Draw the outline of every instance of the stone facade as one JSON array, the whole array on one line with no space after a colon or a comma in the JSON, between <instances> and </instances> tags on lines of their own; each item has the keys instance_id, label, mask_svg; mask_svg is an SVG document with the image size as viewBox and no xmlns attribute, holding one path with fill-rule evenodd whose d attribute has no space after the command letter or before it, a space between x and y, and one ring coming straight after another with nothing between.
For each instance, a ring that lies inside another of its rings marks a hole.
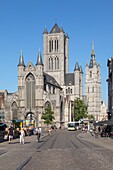
<instances>
[{"instance_id":1,"label":"stone facade","mask_svg":"<svg viewBox=\"0 0 113 170\"><path fill-rule=\"evenodd\" d=\"M5 102L4 104L5 122L7 122L10 120L23 120L26 122L32 123L34 122L37 127L39 125L44 126L42 118L41 120L42 113L47 105L50 104L52 109L54 112L55 119L53 123L58 127L62 124L66 127L68 122L72 120L72 113L71 115L74 98L78 98L82 99L82 75L83 77L82 67L76 61L74 71L72 74L68 72L68 58L69 60L68 51L68 42L69 38L67 33L64 32L63 28L55 24L49 33L45 27L43 35L43 49L44 65L42 59L41 52L39 51L35 67L31 61L26 66L24 63L24 57L21 51L18 67L18 92L10 94L6 91L3 93L7 95L4 100Z\"/></svg>"},{"instance_id":2,"label":"stone facade","mask_svg":"<svg viewBox=\"0 0 113 170\"><path fill-rule=\"evenodd\" d=\"M108 59L108 64L107 62L108 70L108 80L107 78L108 86L108 119L113 119L113 57L110 58L112 59Z\"/></svg>"},{"instance_id":3,"label":"stone facade","mask_svg":"<svg viewBox=\"0 0 113 170\"><path fill-rule=\"evenodd\" d=\"M101 99L102 101L101 96L101 81L100 68L100 64L97 64L96 61L95 57L94 44L92 44L92 49L90 62L89 66L87 63L86 65L86 69L85 86L85 96L87 97L88 109L88 114L93 115L94 115L96 121L102 120L101 119Z\"/></svg>"},{"instance_id":4,"label":"stone facade","mask_svg":"<svg viewBox=\"0 0 113 170\"><path fill-rule=\"evenodd\" d=\"M1 91L0 96L0 114L4 116L4 121L8 122L12 120L22 120L29 123L35 123L36 126L40 125L43 126L43 120L41 119L42 113L47 105L50 104L52 109L54 112L55 119L53 123L58 127L62 124L66 127L68 122L73 120L72 109L73 111L73 105L74 99L78 98L85 100L88 104L88 113L93 114L96 120L100 120L102 118L101 113L102 112L101 105L101 86L100 65L96 63L94 48L93 44L92 49L91 55L90 64L86 64L86 73L85 90L85 94L83 97L83 74L82 67L75 61L75 67L73 73L69 73L69 67L68 63L69 57L69 49L68 45L69 37L67 33L65 33L64 29L55 24L49 33L46 27L43 33L43 52L44 64L42 60L41 52L39 51L35 65L30 61L26 66L24 63L24 58L22 52L21 52L19 60L18 69L18 91L14 93L8 93L7 90Z\"/></svg>"}]
</instances>

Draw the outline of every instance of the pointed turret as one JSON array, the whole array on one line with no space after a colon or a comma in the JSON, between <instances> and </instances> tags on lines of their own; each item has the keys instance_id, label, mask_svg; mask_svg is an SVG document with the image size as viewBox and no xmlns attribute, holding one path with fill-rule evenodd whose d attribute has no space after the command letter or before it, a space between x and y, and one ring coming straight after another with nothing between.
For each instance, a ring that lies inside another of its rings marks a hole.
<instances>
[{"instance_id":1,"label":"pointed turret","mask_svg":"<svg viewBox=\"0 0 113 170\"><path fill-rule=\"evenodd\" d=\"M18 66L25 66L23 57L22 50L21 50L19 62Z\"/></svg>"},{"instance_id":2,"label":"pointed turret","mask_svg":"<svg viewBox=\"0 0 113 170\"><path fill-rule=\"evenodd\" d=\"M74 71L79 70L80 70L77 60L76 62Z\"/></svg>"},{"instance_id":3,"label":"pointed turret","mask_svg":"<svg viewBox=\"0 0 113 170\"><path fill-rule=\"evenodd\" d=\"M63 27L61 25L60 29L61 30L59 31L64 33Z\"/></svg>"},{"instance_id":4,"label":"pointed turret","mask_svg":"<svg viewBox=\"0 0 113 170\"><path fill-rule=\"evenodd\" d=\"M45 26L43 34L48 34L47 28Z\"/></svg>"},{"instance_id":5,"label":"pointed turret","mask_svg":"<svg viewBox=\"0 0 113 170\"><path fill-rule=\"evenodd\" d=\"M70 39L69 38L68 33L65 34L66 38Z\"/></svg>"},{"instance_id":6,"label":"pointed turret","mask_svg":"<svg viewBox=\"0 0 113 170\"><path fill-rule=\"evenodd\" d=\"M39 49L37 61L36 65L43 65L41 54L40 50Z\"/></svg>"},{"instance_id":7,"label":"pointed turret","mask_svg":"<svg viewBox=\"0 0 113 170\"><path fill-rule=\"evenodd\" d=\"M96 65L95 55L94 46L94 42L92 40L92 48L91 57L90 61L89 68L93 68L94 65Z\"/></svg>"},{"instance_id":8,"label":"pointed turret","mask_svg":"<svg viewBox=\"0 0 113 170\"><path fill-rule=\"evenodd\" d=\"M82 66L80 64L80 73L84 74L83 73Z\"/></svg>"}]
</instances>

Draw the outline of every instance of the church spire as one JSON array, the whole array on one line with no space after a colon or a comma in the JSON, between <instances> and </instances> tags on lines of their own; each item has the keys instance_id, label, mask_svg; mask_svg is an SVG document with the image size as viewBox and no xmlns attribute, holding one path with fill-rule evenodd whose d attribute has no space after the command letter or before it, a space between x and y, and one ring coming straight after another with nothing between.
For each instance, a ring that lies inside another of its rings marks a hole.
<instances>
[{"instance_id":1,"label":"church spire","mask_svg":"<svg viewBox=\"0 0 113 170\"><path fill-rule=\"evenodd\" d=\"M43 65L41 54L40 50L39 49L37 61L36 65Z\"/></svg>"},{"instance_id":2,"label":"church spire","mask_svg":"<svg viewBox=\"0 0 113 170\"><path fill-rule=\"evenodd\" d=\"M76 61L75 66L75 67L74 71L79 70L80 70L79 66L78 61Z\"/></svg>"},{"instance_id":3,"label":"church spire","mask_svg":"<svg viewBox=\"0 0 113 170\"><path fill-rule=\"evenodd\" d=\"M23 57L22 50L21 50L19 62L18 66L25 66Z\"/></svg>"},{"instance_id":4,"label":"church spire","mask_svg":"<svg viewBox=\"0 0 113 170\"><path fill-rule=\"evenodd\" d=\"M95 65L96 65L95 53L94 48L94 42L92 40L92 48L91 57L90 61L89 68L93 68L94 66Z\"/></svg>"},{"instance_id":5,"label":"church spire","mask_svg":"<svg viewBox=\"0 0 113 170\"><path fill-rule=\"evenodd\" d=\"M94 41L92 41L92 49L91 56L95 56L94 45Z\"/></svg>"}]
</instances>

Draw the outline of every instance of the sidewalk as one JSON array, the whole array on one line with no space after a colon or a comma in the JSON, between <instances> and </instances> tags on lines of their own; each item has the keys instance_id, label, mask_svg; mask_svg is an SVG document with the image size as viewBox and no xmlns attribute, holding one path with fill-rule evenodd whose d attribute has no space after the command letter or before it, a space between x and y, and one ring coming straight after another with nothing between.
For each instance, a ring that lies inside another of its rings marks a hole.
<instances>
[{"instance_id":1,"label":"sidewalk","mask_svg":"<svg viewBox=\"0 0 113 170\"><path fill-rule=\"evenodd\" d=\"M100 136L97 138L93 137L90 133L91 132L83 132L79 134L78 137L79 138L83 140L88 141L101 146L111 150L113 150L113 139L108 137L100 137Z\"/></svg>"},{"instance_id":2,"label":"sidewalk","mask_svg":"<svg viewBox=\"0 0 113 170\"><path fill-rule=\"evenodd\" d=\"M12 141L11 140L11 144L8 144L8 141L7 141L0 143L0 170L9 170L9 169L13 170L17 169L20 170L26 163L27 162L32 158L32 156L36 150L36 147L33 146L37 146L37 135L33 135L31 136L26 136L25 139L25 144L20 144L19 139L20 138L17 138ZM41 140L49 134L45 132L42 132L41 139Z\"/></svg>"},{"instance_id":3,"label":"sidewalk","mask_svg":"<svg viewBox=\"0 0 113 170\"><path fill-rule=\"evenodd\" d=\"M25 136L25 143L29 143L36 142L37 138L37 135L32 135L30 136ZM6 149L7 145L8 146L10 147L11 145L7 142L9 141L4 141L0 143L0 150L4 148ZM17 138L12 141L10 142L13 144L18 143L21 141L19 140L21 139ZM43 139L46 135L47 137L48 133L44 131L43 133L42 131L41 139Z\"/></svg>"}]
</instances>

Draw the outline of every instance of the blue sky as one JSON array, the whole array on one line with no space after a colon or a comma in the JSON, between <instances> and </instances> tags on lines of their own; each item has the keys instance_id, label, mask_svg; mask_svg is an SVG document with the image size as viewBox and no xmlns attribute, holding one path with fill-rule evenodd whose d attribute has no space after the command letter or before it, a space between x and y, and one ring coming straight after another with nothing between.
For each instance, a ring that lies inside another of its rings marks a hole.
<instances>
[{"instance_id":1,"label":"blue sky","mask_svg":"<svg viewBox=\"0 0 113 170\"><path fill-rule=\"evenodd\" d=\"M18 82L17 75L18 77L17 66L19 61L20 51L23 50L24 61L26 65L30 60L35 65L37 60L38 50L40 49L43 57L43 32L45 25L50 32L56 21L58 25L63 27L65 32L68 32L69 38L69 68L70 72L73 72L76 60L82 66L85 77L85 67L86 63L90 61L92 44L92 39L94 42L96 58L97 63L100 63L101 67L102 91L102 97L105 102L107 102L107 85L106 80L108 76L107 71L107 59L113 57L113 0L56 0L58 1L50 0L1 0L0 3L0 67L0 90L7 89L9 93L17 91Z\"/></svg>"}]
</instances>

